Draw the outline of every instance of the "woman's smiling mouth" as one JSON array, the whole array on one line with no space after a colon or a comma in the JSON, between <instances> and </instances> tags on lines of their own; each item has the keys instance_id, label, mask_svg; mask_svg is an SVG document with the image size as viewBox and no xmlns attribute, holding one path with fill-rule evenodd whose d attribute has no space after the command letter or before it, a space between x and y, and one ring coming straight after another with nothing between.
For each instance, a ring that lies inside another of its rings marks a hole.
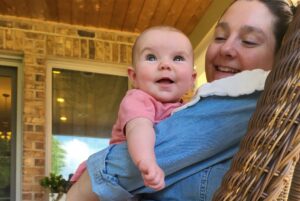
<instances>
[{"instance_id":1,"label":"woman's smiling mouth","mask_svg":"<svg viewBox=\"0 0 300 201\"><path fill-rule=\"evenodd\" d=\"M223 66L215 66L215 69L220 72L226 73L230 73L233 74L241 72L241 71L234 68Z\"/></svg>"}]
</instances>

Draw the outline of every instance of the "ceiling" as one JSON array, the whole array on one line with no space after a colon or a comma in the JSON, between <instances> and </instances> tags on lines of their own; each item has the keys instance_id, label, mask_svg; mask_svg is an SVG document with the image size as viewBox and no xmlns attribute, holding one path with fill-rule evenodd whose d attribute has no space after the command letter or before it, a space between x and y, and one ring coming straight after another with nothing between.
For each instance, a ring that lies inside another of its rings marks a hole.
<instances>
[{"instance_id":1,"label":"ceiling","mask_svg":"<svg viewBox=\"0 0 300 201\"><path fill-rule=\"evenodd\" d=\"M16 16L70 24L109 29L132 32L141 32L146 28L155 25L167 25L174 26L181 30L188 35L192 32L207 9L213 0L0 0L0 14Z\"/></svg>"}]
</instances>

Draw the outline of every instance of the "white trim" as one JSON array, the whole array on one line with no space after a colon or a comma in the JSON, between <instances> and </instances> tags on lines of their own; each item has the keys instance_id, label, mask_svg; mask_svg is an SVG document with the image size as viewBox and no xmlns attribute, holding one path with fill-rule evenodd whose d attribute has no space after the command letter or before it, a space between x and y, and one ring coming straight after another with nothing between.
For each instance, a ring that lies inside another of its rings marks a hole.
<instances>
[{"instance_id":1,"label":"white trim","mask_svg":"<svg viewBox=\"0 0 300 201\"><path fill-rule=\"evenodd\" d=\"M22 63L23 57L17 54L5 53L1 52L0 55L0 64L8 67L12 67L17 68L17 94L16 115L16 168L15 172L16 178L15 183L16 181L16 196L15 194L16 201L21 201L22 195L22 160L23 154L22 127L23 127L22 122L22 115L23 107L22 109L23 101L23 78Z\"/></svg>"},{"instance_id":2,"label":"white trim","mask_svg":"<svg viewBox=\"0 0 300 201\"><path fill-rule=\"evenodd\" d=\"M57 68L59 68L73 70L88 72L92 72L96 73L114 75L123 76L127 76L127 66L125 65L117 64L105 63L101 63L99 62L86 60L86 61L82 60L70 59L65 59L48 57L47 60L47 69L51 66L61 66Z\"/></svg>"},{"instance_id":3,"label":"white trim","mask_svg":"<svg viewBox=\"0 0 300 201\"><path fill-rule=\"evenodd\" d=\"M46 134L46 156L45 160L46 162L45 169L45 173L49 175L51 168L51 152L52 120L52 109L51 105L52 99L52 69L55 68L89 72L112 75L121 76L127 77L127 66L122 65L118 64L103 63L92 61L87 61L71 59L52 58L48 58L46 65L47 68L46 73L46 130L45 128Z\"/></svg>"}]
</instances>

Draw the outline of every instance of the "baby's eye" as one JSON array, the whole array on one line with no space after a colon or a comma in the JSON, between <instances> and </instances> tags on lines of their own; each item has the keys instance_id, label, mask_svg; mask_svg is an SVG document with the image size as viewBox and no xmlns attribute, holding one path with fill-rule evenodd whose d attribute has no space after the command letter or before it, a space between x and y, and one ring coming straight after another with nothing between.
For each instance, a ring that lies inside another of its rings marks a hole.
<instances>
[{"instance_id":1,"label":"baby's eye","mask_svg":"<svg viewBox=\"0 0 300 201\"><path fill-rule=\"evenodd\" d=\"M184 61L185 60L183 56L182 56L176 55L178 56L175 56L173 60L176 61Z\"/></svg>"},{"instance_id":2,"label":"baby's eye","mask_svg":"<svg viewBox=\"0 0 300 201\"><path fill-rule=\"evenodd\" d=\"M146 54L146 60L149 61L155 61L156 60L156 56L152 54L148 54L147 56Z\"/></svg>"}]
</instances>

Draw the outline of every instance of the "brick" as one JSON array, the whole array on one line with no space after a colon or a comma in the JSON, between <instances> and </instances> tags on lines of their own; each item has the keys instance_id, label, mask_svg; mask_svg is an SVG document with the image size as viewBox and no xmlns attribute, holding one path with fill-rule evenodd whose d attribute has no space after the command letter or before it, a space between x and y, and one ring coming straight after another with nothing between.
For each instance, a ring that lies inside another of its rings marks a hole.
<instances>
[{"instance_id":1,"label":"brick","mask_svg":"<svg viewBox=\"0 0 300 201\"><path fill-rule=\"evenodd\" d=\"M112 46L112 62L116 63L120 63L119 58L120 53L119 48L119 44L113 43Z\"/></svg>"},{"instance_id":2,"label":"brick","mask_svg":"<svg viewBox=\"0 0 300 201\"><path fill-rule=\"evenodd\" d=\"M35 77L35 81L40 82L46 81L45 80L45 76L40 74L36 74Z\"/></svg>"},{"instance_id":3,"label":"brick","mask_svg":"<svg viewBox=\"0 0 300 201\"><path fill-rule=\"evenodd\" d=\"M14 32L11 30L6 30L5 33L5 48L9 49L9 50L13 49L14 45L14 39L13 41L14 37Z\"/></svg>"},{"instance_id":4,"label":"brick","mask_svg":"<svg viewBox=\"0 0 300 201\"><path fill-rule=\"evenodd\" d=\"M35 166L34 165L34 161L33 158L25 157L27 158L24 158L23 162L24 166L31 167Z\"/></svg>"},{"instance_id":5,"label":"brick","mask_svg":"<svg viewBox=\"0 0 300 201\"><path fill-rule=\"evenodd\" d=\"M84 39L82 39L80 40L81 48L81 58L88 58L88 41Z\"/></svg>"},{"instance_id":6,"label":"brick","mask_svg":"<svg viewBox=\"0 0 300 201\"><path fill-rule=\"evenodd\" d=\"M27 125L29 124L25 125L25 131L27 131L32 132L33 130L33 125Z\"/></svg>"},{"instance_id":7,"label":"brick","mask_svg":"<svg viewBox=\"0 0 300 201\"><path fill-rule=\"evenodd\" d=\"M0 20L0 27L12 28L13 26L13 22L6 20Z\"/></svg>"},{"instance_id":8,"label":"brick","mask_svg":"<svg viewBox=\"0 0 300 201\"><path fill-rule=\"evenodd\" d=\"M55 45L55 36L47 36L46 41L46 51L45 49L46 54L51 55L55 54L54 53Z\"/></svg>"},{"instance_id":9,"label":"brick","mask_svg":"<svg viewBox=\"0 0 300 201\"><path fill-rule=\"evenodd\" d=\"M41 32L50 33L54 33L55 27L53 25L46 23L34 23L33 26L33 30L35 30Z\"/></svg>"},{"instance_id":10,"label":"brick","mask_svg":"<svg viewBox=\"0 0 300 201\"><path fill-rule=\"evenodd\" d=\"M43 197L44 199L44 194L39 192L38 193L34 193L34 200L37 201L44 201Z\"/></svg>"},{"instance_id":11,"label":"brick","mask_svg":"<svg viewBox=\"0 0 300 201\"><path fill-rule=\"evenodd\" d=\"M80 57L81 54L79 53L81 52L80 47L80 40L78 39L73 39L73 57L77 58Z\"/></svg>"},{"instance_id":12,"label":"brick","mask_svg":"<svg viewBox=\"0 0 300 201\"><path fill-rule=\"evenodd\" d=\"M45 94L44 91L36 91L35 96L36 99L41 99L45 98Z\"/></svg>"},{"instance_id":13,"label":"brick","mask_svg":"<svg viewBox=\"0 0 300 201\"><path fill-rule=\"evenodd\" d=\"M23 29L28 30L32 30L33 28L33 27L32 23L24 22L15 22L14 25L15 28Z\"/></svg>"},{"instance_id":14,"label":"brick","mask_svg":"<svg viewBox=\"0 0 300 201\"><path fill-rule=\"evenodd\" d=\"M39 183L35 184L28 184L24 185L23 191L26 192L32 192L30 191L37 192L41 192L42 190L42 188L39 184Z\"/></svg>"},{"instance_id":15,"label":"brick","mask_svg":"<svg viewBox=\"0 0 300 201\"><path fill-rule=\"evenodd\" d=\"M34 148L35 146L35 149L44 150L45 149L45 145L44 142L36 142L33 144L35 144Z\"/></svg>"},{"instance_id":16,"label":"brick","mask_svg":"<svg viewBox=\"0 0 300 201\"><path fill-rule=\"evenodd\" d=\"M36 64L39 65L43 65L44 66L46 62L45 59L46 58L36 58Z\"/></svg>"},{"instance_id":17,"label":"brick","mask_svg":"<svg viewBox=\"0 0 300 201\"><path fill-rule=\"evenodd\" d=\"M0 48L3 49L4 49L4 41L5 41L4 37L5 35L4 30L0 30Z\"/></svg>"},{"instance_id":18,"label":"brick","mask_svg":"<svg viewBox=\"0 0 300 201\"><path fill-rule=\"evenodd\" d=\"M25 36L27 39L38 40L44 40L45 39L45 35L44 34L36 33L29 32L25 32Z\"/></svg>"},{"instance_id":19,"label":"brick","mask_svg":"<svg viewBox=\"0 0 300 201\"><path fill-rule=\"evenodd\" d=\"M105 51L103 52L104 58L105 61L110 62L112 61L112 50L111 43L105 42L104 43L104 49Z\"/></svg>"},{"instance_id":20,"label":"brick","mask_svg":"<svg viewBox=\"0 0 300 201\"><path fill-rule=\"evenodd\" d=\"M25 184L32 184L34 181L34 177L31 175L24 175L24 171L23 173L22 182Z\"/></svg>"},{"instance_id":21,"label":"brick","mask_svg":"<svg viewBox=\"0 0 300 201\"><path fill-rule=\"evenodd\" d=\"M14 46L16 50L23 50L24 48L24 32L20 31L15 31L15 36L14 34L15 39L15 43Z\"/></svg>"},{"instance_id":22,"label":"brick","mask_svg":"<svg viewBox=\"0 0 300 201\"><path fill-rule=\"evenodd\" d=\"M25 201L31 201L33 197L32 193L28 192L26 192L22 194L22 200Z\"/></svg>"},{"instance_id":23,"label":"brick","mask_svg":"<svg viewBox=\"0 0 300 201\"><path fill-rule=\"evenodd\" d=\"M32 149L33 147L33 142L27 140L23 142L23 149Z\"/></svg>"},{"instance_id":24,"label":"brick","mask_svg":"<svg viewBox=\"0 0 300 201\"><path fill-rule=\"evenodd\" d=\"M43 167L45 164L45 160L43 159L35 159L34 162L34 166L39 167Z\"/></svg>"},{"instance_id":25,"label":"brick","mask_svg":"<svg viewBox=\"0 0 300 201\"><path fill-rule=\"evenodd\" d=\"M65 43L65 48L64 53L65 51L65 56L70 56L68 57L72 56L73 50L73 40L69 38L66 38Z\"/></svg>"},{"instance_id":26,"label":"brick","mask_svg":"<svg viewBox=\"0 0 300 201\"><path fill-rule=\"evenodd\" d=\"M91 40L89 40L89 54L88 52L89 56L89 59L95 59L95 42Z\"/></svg>"},{"instance_id":27,"label":"brick","mask_svg":"<svg viewBox=\"0 0 300 201\"><path fill-rule=\"evenodd\" d=\"M68 26L56 26L55 29L55 33L62 35L72 36L76 36L77 34L77 30L75 28L71 28Z\"/></svg>"},{"instance_id":28,"label":"brick","mask_svg":"<svg viewBox=\"0 0 300 201\"><path fill-rule=\"evenodd\" d=\"M24 140L33 141L39 142L43 142L45 140L45 136L43 134L27 133L27 131L24 135Z\"/></svg>"},{"instance_id":29,"label":"brick","mask_svg":"<svg viewBox=\"0 0 300 201\"><path fill-rule=\"evenodd\" d=\"M32 53L34 50L34 41L33 40L25 39L24 40L24 51L27 52Z\"/></svg>"},{"instance_id":30,"label":"brick","mask_svg":"<svg viewBox=\"0 0 300 201\"><path fill-rule=\"evenodd\" d=\"M45 157L45 151L35 150L24 150L23 154L25 155L23 156L34 158L41 158Z\"/></svg>"},{"instance_id":31,"label":"brick","mask_svg":"<svg viewBox=\"0 0 300 201\"><path fill-rule=\"evenodd\" d=\"M96 41L95 44L95 59L98 59L102 61L104 60L104 43L101 41Z\"/></svg>"},{"instance_id":32,"label":"brick","mask_svg":"<svg viewBox=\"0 0 300 201\"><path fill-rule=\"evenodd\" d=\"M42 125L35 125L35 131L38 132L44 132L44 126Z\"/></svg>"}]
</instances>

